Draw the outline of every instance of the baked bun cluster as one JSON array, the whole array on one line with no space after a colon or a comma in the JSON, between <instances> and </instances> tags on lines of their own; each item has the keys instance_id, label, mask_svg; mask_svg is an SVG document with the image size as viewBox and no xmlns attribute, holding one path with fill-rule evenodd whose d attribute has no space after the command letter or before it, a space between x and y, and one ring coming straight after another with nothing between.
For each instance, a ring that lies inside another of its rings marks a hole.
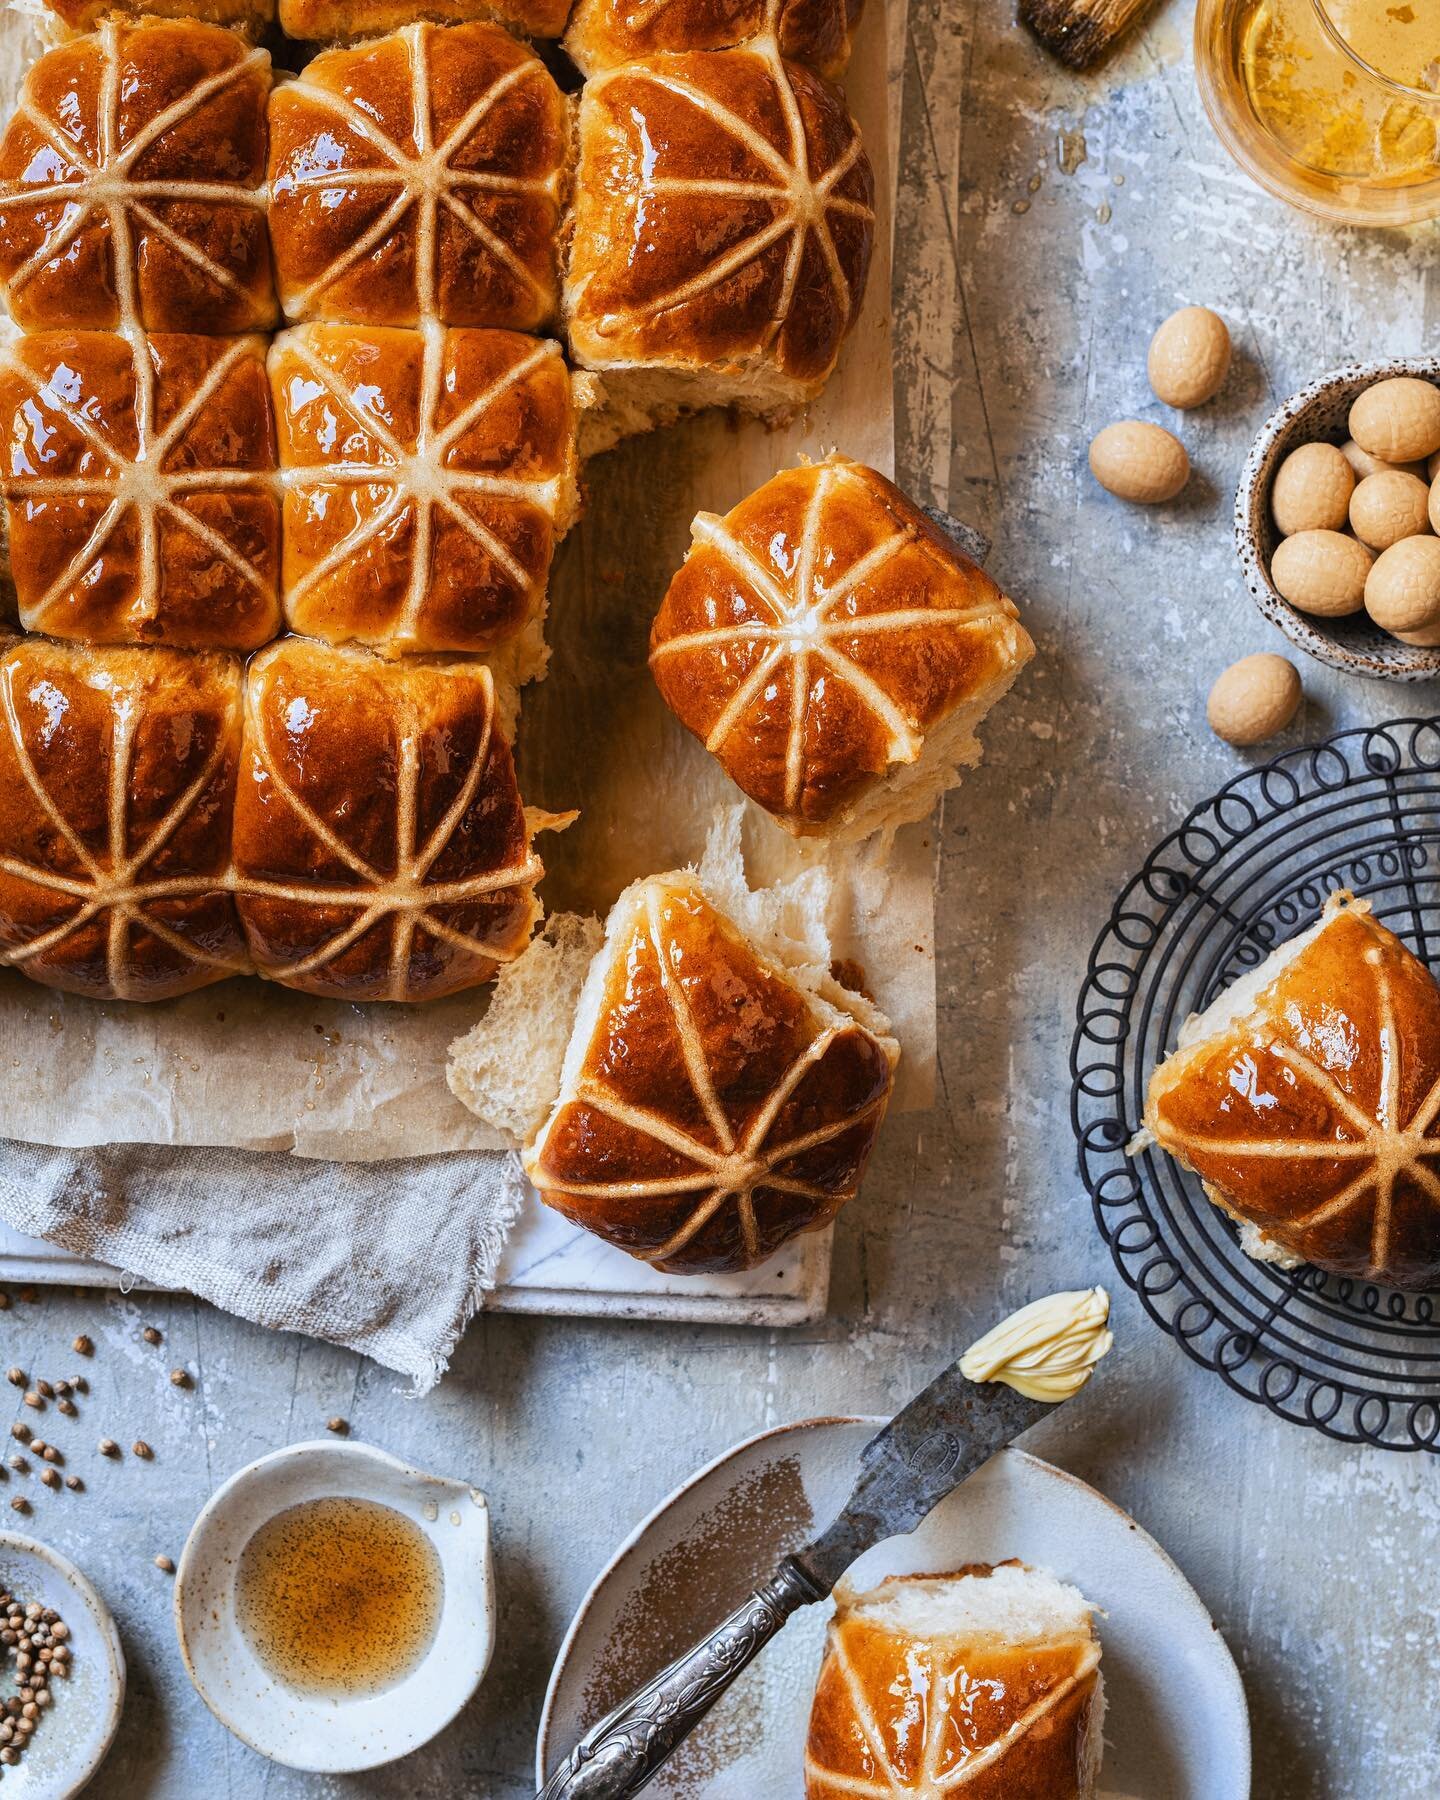
<instances>
[{"instance_id":1,"label":"baked bun cluster","mask_svg":"<svg viewBox=\"0 0 1440 1800\"><path fill-rule=\"evenodd\" d=\"M1093 1609L1076 1589L1043 1570L1012 1562L967 1567L952 1575L891 1577L865 1593L839 1589L811 1714L805 1766L805 1800L961 1795L1009 1800L1092 1800L1103 1754L1104 1701Z\"/></svg>"},{"instance_id":2,"label":"baked bun cluster","mask_svg":"<svg viewBox=\"0 0 1440 1800\"><path fill-rule=\"evenodd\" d=\"M1414 1289L1440 1283L1440 989L1424 964L1372 915L1368 904L1342 892L1331 897L1320 921L1281 947L1183 1027L1179 1046L1150 1079L1144 1125L1162 1148L1199 1176L1209 1199L1239 1223L1243 1247L1255 1258L1291 1266L1304 1262L1340 1274Z\"/></svg>"},{"instance_id":3,"label":"baked bun cluster","mask_svg":"<svg viewBox=\"0 0 1440 1800\"><path fill-rule=\"evenodd\" d=\"M0 659L0 961L46 984L105 999L160 1000L239 974L258 973L289 987L351 999L417 1000L483 982L524 948L539 912L533 889L540 873L505 738L497 727L494 682L483 664L390 663L297 640L281 640L249 662L219 653L81 646L31 636L12 641Z\"/></svg>"},{"instance_id":4,"label":"baked bun cluster","mask_svg":"<svg viewBox=\"0 0 1440 1800\"><path fill-rule=\"evenodd\" d=\"M679 720L705 745L739 787L792 834L846 840L921 818L981 753L974 730L1035 652L1011 601L884 476L840 456L778 474L723 517L698 514L687 559L671 583L651 630L650 664L660 692Z\"/></svg>"}]
</instances>

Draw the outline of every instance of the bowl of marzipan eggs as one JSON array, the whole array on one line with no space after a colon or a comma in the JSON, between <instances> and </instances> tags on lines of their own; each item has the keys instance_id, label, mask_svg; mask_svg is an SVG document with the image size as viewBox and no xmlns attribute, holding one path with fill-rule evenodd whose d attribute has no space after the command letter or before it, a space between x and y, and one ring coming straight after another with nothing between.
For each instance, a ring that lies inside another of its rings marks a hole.
<instances>
[{"instance_id":1,"label":"bowl of marzipan eggs","mask_svg":"<svg viewBox=\"0 0 1440 1800\"><path fill-rule=\"evenodd\" d=\"M1328 665L1371 678L1414 681L1440 677L1440 359L1417 358L1350 365L1319 379L1288 399L1263 426L1247 459L1236 498L1235 533L1247 584L1261 611L1298 646Z\"/></svg>"}]
</instances>

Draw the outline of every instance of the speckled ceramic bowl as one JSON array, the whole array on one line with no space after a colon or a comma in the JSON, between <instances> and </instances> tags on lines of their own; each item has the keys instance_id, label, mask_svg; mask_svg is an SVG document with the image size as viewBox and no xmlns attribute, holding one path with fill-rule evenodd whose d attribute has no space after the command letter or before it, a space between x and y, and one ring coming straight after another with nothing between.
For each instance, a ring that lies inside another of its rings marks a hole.
<instances>
[{"instance_id":1,"label":"speckled ceramic bowl","mask_svg":"<svg viewBox=\"0 0 1440 1800\"><path fill-rule=\"evenodd\" d=\"M1269 562L1281 538L1269 509L1272 482L1281 463L1291 451L1308 442L1325 441L1339 445L1347 439L1349 407L1363 390L1382 379L1406 375L1440 382L1440 359L1419 357L1347 365L1313 382L1286 400L1263 425L1246 460L1236 497L1234 534L1247 585L1262 613L1297 646L1329 666L1367 678L1412 682L1440 678L1440 648L1406 645L1379 628L1362 612L1340 619L1321 619L1299 612L1282 597L1269 578Z\"/></svg>"}]
</instances>

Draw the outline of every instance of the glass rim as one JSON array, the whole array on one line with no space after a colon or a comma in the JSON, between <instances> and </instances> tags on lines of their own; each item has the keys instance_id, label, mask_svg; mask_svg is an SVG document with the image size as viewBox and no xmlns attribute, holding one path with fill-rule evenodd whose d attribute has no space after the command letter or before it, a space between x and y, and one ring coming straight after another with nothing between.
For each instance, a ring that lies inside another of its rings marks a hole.
<instances>
[{"instance_id":1,"label":"glass rim","mask_svg":"<svg viewBox=\"0 0 1440 1800\"><path fill-rule=\"evenodd\" d=\"M1431 108L1440 106L1440 89L1416 87L1388 75L1374 66L1347 41L1332 18L1325 0L1311 0L1312 7L1323 30L1341 54L1372 80L1399 95L1428 104Z\"/></svg>"}]
</instances>

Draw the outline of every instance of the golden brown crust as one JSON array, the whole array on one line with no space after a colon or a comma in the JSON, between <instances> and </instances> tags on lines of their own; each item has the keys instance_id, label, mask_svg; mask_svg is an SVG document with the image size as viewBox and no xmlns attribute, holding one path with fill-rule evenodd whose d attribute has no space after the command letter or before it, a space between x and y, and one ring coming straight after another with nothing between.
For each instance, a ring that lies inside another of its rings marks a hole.
<instances>
[{"instance_id":1,"label":"golden brown crust","mask_svg":"<svg viewBox=\"0 0 1440 1800\"><path fill-rule=\"evenodd\" d=\"M282 32L289 38L322 42L349 42L394 31L420 19L448 26L471 21L493 21L522 38L558 38L565 26L570 0L279 0L278 14Z\"/></svg>"},{"instance_id":2,"label":"golden brown crust","mask_svg":"<svg viewBox=\"0 0 1440 1800\"><path fill-rule=\"evenodd\" d=\"M446 29L418 23L373 43L321 53L296 79L277 86L270 107L270 228L285 316L398 326L433 317L451 325L540 330L558 310L558 220L570 141L566 100L536 55L492 23L472 23Z\"/></svg>"},{"instance_id":3,"label":"golden brown crust","mask_svg":"<svg viewBox=\"0 0 1440 1800\"><path fill-rule=\"evenodd\" d=\"M141 649L94 650L28 637L9 644L0 659L0 959L41 983L97 997L156 1000L200 988L251 966L228 886L231 816L240 742L241 670L235 658Z\"/></svg>"},{"instance_id":4,"label":"golden brown crust","mask_svg":"<svg viewBox=\"0 0 1440 1800\"><path fill-rule=\"evenodd\" d=\"M248 40L259 37L275 15L275 0L44 0L47 7L71 32L89 32L110 16L141 19L158 18L228 27Z\"/></svg>"},{"instance_id":5,"label":"golden brown crust","mask_svg":"<svg viewBox=\"0 0 1440 1800\"><path fill-rule=\"evenodd\" d=\"M275 448L262 340L155 334L129 342L118 334L54 332L12 339L0 354L0 422L9 437L4 478L11 566L22 620L27 629L94 643L142 642L184 647L247 650L267 641L278 628L279 505L273 482Z\"/></svg>"},{"instance_id":6,"label":"golden brown crust","mask_svg":"<svg viewBox=\"0 0 1440 1800\"><path fill-rule=\"evenodd\" d=\"M857 1190L893 1084L893 1050L856 1024L826 1022L786 974L760 958L689 877L653 879L632 889L623 925L607 942L607 971L597 1019L575 1076L525 1159L528 1175L549 1205L633 1255L672 1273L744 1269L763 1261L794 1235L826 1225Z\"/></svg>"},{"instance_id":7,"label":"golden brown crust","mask_svg":"<svg viewBox=\"0 0 1440 1800\"><path fill-rule=\"evenodd\" d=\"M1423 963L1363 908L1344 908L1260 995L1255 1011L1170 1057L1151 1078L1145 1122L1164 1148L1200 1175L1213 1199L1288 1253L1328 1270L1413 1287L1434 1287L1440 1277L1440 990Z\"/></svg>"},{"instance_id":8,"label":"golden brown crust","mask_svg":"<svg viewBox=\"0 0 1440 1800\"><path fill-rule=\"evenodd\" d=\"M756 48L649 57L596 78L582 89L579 118L580 151L565 302L573 355L594 368L631 364L722 375L765 366L799 399L820 390L862 301L874 232L874 186L871 168L840 92L812 73Z\"/></svg>"},{"instance_id":9,"label":"golden brown crust","mask_svg":"<svg viewBox=\"0 0 1440 1800\"><path fill-rule=\"evenodd\" d=\"M659 690L680 721L711 749L735 783L793 832L820 830L847 817L859 799L895 766L917 760L928 732L950 713L1011 678L1035 650L1012 605L990 578L956 551L904 495L875 471L840 457L780 473L721 519L700 514L688 558L672 582L652 628L650 662Z\"/></svg>"},{"instance_id":10,"label":"golden brown crust","mask_svg":"<svg viewBox=\"0 0 1440 1800\"><path fill-rule=\"evenodd\" d=\"M270 57L217 25L175 21L130 25L108 18L96 34L60 45L32 65L0 147L0 284L15 323L30 331L61 327L103 331L129 325L164 332L240 333L270 327L276 316L265 215L265 105L270 86Z\"/></svg>"},{"instance_id":11,"label":"golden brown crust","mask_svg":"<svg viewBox=\"0 0 1440 1800\"><path fill-rule=\"evenodd\" d=\"M569 377L558 344L498 330L415 331L321 325L296 328L277 337L269 356L285 492L283 589L286 618L294 629L332 642L361 641L387 653L490 650L519 633L542 612L553 543L575 512L576 432Z\"/></svg>"},{"instance_id":12,"label":"golden brown crust","mask_svg":"<svg viewBox=\"0 0 1440 1800\"><path fill-rule=\"evenodd\" d=\"M834 79L845 71L864 0L577 0L564 37L566 50L587 77L626 62L660 53L707 50L739 46L762 36L774 36L784 57Z\"/></svg>"},{"instance_id":13,"label":"golden brown crust","mask_svg":"<svg viewBox=\"0 0 1440 1800\"><path fill-rule=\"evenodd\" d=\"M1037 1645L919 1639L850 1612L842 1598L832 1623L812 1709L806 1759L805 1800L899 1800L900 1796L964 1795L967 1800L1074 1800L1091 1791L1085 1782L1086 1744L1098 1680L1099 1648L1092 1636ZM982 1566L961 1572L984 1578L990 1571Z\"/></svg>"},{"instance_id":14,"label":"golden brown crust","mask_svg":"<svg viewBox=\"0 0 1440 1800\"><path fill-rule=\"evenodd\" d=\"M481 983L525 947L539 911L532 892L539 874L507 744L496 723L493 682L480 664L382 663L364 652L335 650L288 638L252 658L247 677L243 750L233 840L237 902L256 966L265 976L304 991L350 999L420 1000L442 996Z\"/></svg>"}]
</instances>

